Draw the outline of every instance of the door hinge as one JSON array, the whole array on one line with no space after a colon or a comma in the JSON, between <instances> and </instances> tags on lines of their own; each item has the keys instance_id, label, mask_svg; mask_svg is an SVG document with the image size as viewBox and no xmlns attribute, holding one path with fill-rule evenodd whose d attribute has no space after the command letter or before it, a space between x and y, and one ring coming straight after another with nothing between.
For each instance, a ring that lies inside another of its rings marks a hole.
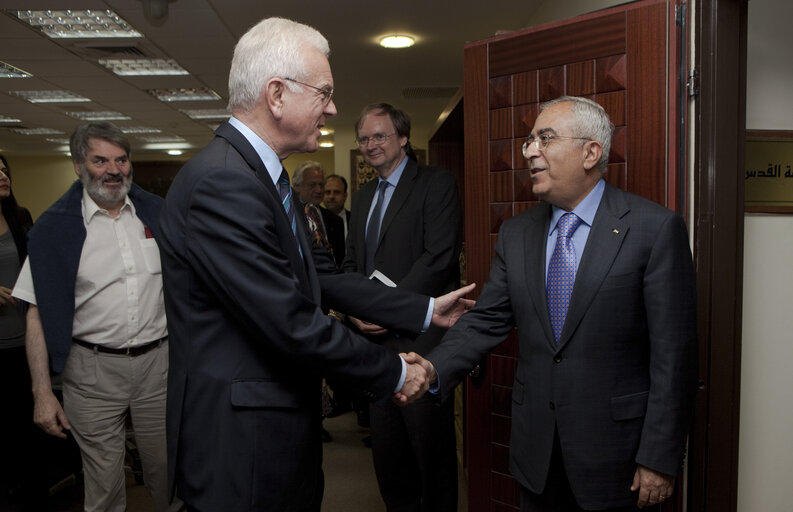
<instances>
[{"instance_id":1,"label":"door hinge","mask_svg":"<svg viewBox=\"0 0 793 512\"><path fill-rule=\"evenodd\" d=\"M699 92L699 73L697 68L693 68L689 73L688 80L686 84L688 92L688 97L694 97L698 96Z\"/></svg>"}]
</instances>

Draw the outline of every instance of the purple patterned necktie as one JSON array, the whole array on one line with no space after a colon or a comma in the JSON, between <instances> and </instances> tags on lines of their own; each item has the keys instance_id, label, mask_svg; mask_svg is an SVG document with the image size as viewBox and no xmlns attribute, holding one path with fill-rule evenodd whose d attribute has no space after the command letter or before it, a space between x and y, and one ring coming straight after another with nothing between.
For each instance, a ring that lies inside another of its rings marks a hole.
<instances>
[{"instance_id":1,"label":"purple patterned necktie","mask_svg":"<svg viewBox=\"0 0 793 512\"><path fill-rule=\"evenodd\" d=\"M572 213L566 213L559 220L557 226L557 238L554 250L549 264L547 276L547 295L548 307L555 340L559 341L564 323L575 279L576 267L575 251L571 237L574 232L581 222L580 218Z\"/></svg>"}]
</instances>

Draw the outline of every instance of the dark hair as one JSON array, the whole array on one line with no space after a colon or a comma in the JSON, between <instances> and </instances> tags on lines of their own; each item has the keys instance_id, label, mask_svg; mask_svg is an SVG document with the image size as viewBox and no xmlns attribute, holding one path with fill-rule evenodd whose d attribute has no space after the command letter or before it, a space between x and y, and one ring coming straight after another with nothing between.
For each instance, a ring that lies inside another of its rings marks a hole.
<instances>
[{"instance_id":1,"label":"dark hair","mask_svg":"<svg viewBox=\"0 0 793 512\"><path fill-rule=\"evenodd\" d=\"M32 218L28 210L19 206L13 194L11 186L9 189L9 196L1 201L1 206L2 214L6 220L15 243L17 250L20 264L22 264L27 254L26 241L27 243L27 233L32 226ZM10 168L4 156L0 155L0 158L6 169L5 173L11 182Z\"/></svg>"},{"instance_id":2,"label":"dark hair","mask_svg":"<svg viewBox=\"0 0 793 512\"><path fill-rule=\"evenodd\" d=\"M108 122L91 122L79 126L72 134L70 138L70 150L74 161L78 163L84 162L88 149L89 139L102 139L119 146L125 150L128 157L130 154L130 144L125 134L117 127L113 124Z\"/></svg>"},{"instance_id":3,"label":"dark hair","mask_svg":"<svg viewBox=\"0 0 793 512\"><path fill-rule=\"evenodd\" d=\"M331 179L336 179L342 182L344 188L344 192L347 193L348 189L348 185L347 180L342 176L337 174L333 174L328 176L325 180L326 182Z\"/></svg>"},{"instance_id":4,"label":"dark hair","mask_svg":"<svg viewBox=\"0 0 793 512\"><path fill-rule=\"evenodd\" d=\"M355 125L355 136L358 137L358 131L364 119L368 114L373 113L376 115L388 115L396 131L397 135L407 137L407 142L404 149L408 157L416 161L418 160L414 152L410 143L410 136L411 124L410 117L403 111L388 103L382 103L369 104L362 111Z\"/></svg>"}]
</instances>

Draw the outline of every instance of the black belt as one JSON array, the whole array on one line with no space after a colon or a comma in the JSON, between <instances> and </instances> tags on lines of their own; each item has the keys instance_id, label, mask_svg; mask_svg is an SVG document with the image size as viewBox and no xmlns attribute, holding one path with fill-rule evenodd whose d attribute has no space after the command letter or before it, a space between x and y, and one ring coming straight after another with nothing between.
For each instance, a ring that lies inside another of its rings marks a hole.
<instances>
[{"instance_id":1,"label":"black belt","mask_svg":"<svg viewBox=\"0 0 793 512\"><path fill-rule=\"evenodd\" d=\"M144 354L160 345L163 341L167 340L167 336L161 338L145 344L121 349L111 348L101 345L96 344L75 338L72 338L73 343L98 352L119 355L136 356Z\"/></svg>"}]
</instances>

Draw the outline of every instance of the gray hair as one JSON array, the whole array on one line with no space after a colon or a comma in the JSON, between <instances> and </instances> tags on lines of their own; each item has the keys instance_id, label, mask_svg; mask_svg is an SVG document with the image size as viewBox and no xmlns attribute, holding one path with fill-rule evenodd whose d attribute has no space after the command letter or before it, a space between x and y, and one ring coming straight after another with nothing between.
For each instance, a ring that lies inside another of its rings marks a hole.
<instances>
[{"instance_id":1,"label":"gray hair","mask_svg":"<svg viewBox=\"0 0 793 512\"><path fill-rule=\"evenodd\" d=\"M598 142L602 148L602 155L597 165L604 174L607 170L611 142L614 126L604 108L596 102L586 98L570 96L563 96L540 105L540 112L551 106L559 103L570 102L572 106L572 110L576 118L576 132L575 136L588 138Z\"/></svg>"},{"instance_id":2,"label":"gray hair","mask_svg":"<svg viewBox=\"0 0 793 512\"><path fill-rule=\"evenodd\" d=\"M313 169L318 169L322 173L324 178L324 170L319 162L309 160L304 162L296 168L293 174L292 179L293 185L301 186L304 179L304 174L306 170Z\"/></svg>"},{"instance_id":3,"label":"gray hair","mask_svg":"<svg viewBox=\"0 0 793 512\"><path fill-rule=\"evenodd\" d=\"M111 123L107 122L91 122L79 126L72 134L70 138L70 149L73 160L78 163L84 163L89 147L89 141L92 139L102 139L119 146L125 150L128 157L130 154L130 144L128 138L118 127Z\"/></svg>"},{"instance_id":4,"label":"gray hair","mask_svg":"<svg viewBox=\"0 0 793 512\"><path fill-rule=\"evenodd\" d=\"M314 28L287 19L274 17L262 20L241 37L235 48L229 76L229 109L252 110L266 83L273 77L279 77L304 80L308 77L301 53L306 46L315 48L328 58L330 54L328 40ZM300 85L287 81L287 87L294 91L300 90Z\"/></svg>"}]
</instances>

